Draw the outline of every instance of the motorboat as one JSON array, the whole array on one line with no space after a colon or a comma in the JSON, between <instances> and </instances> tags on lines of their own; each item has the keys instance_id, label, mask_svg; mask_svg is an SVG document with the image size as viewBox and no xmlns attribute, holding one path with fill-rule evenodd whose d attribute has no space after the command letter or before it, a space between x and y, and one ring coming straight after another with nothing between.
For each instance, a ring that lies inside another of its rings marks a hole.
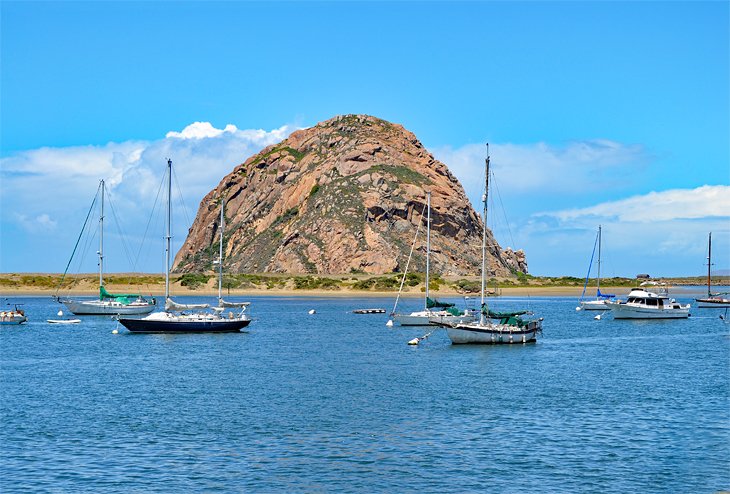
<instances>
[{"instance_id":1,"label":"motorboat","mask_svg":"<svg viewBox=\"0 0 730 494\"><path fill-rule=\"evenodd\" d=\"M660 286L651 290L641 286L631 290L625 301L618 300L614 301L607 301L606 305L611 309L614 319L666 319L687 318L690 314L690 304L683 305L668 296L668 292L665 286Z\"/></svg>"},{"instance_id":2,"label":"motorboat","mask_svg":"<svg viewBox=\"0 0 730 494\"><path fill-rule=\"evenodd\" d=\"M10 310L6 310L0 311L0 325L17 325L25 323L27 320L24 310L20 309L19 306L21 304L14 304L14 309Z\"/></svg>"}]
</instances>

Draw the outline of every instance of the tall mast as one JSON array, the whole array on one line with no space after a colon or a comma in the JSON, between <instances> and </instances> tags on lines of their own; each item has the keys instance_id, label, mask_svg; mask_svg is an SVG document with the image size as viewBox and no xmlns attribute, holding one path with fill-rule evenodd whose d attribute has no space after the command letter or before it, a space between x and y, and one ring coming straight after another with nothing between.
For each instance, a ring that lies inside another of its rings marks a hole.
<instances>
[{"instance_id":1,"label":"tall mast","mask_svg":"<svg viewBox=\"0 0 730 494\"><path fill-rule=\"evenodd\" d=\"M597 295L600 291L600 284L601 276L600 272L601 266L601 231L602 233L601 225L599 225L598 234L598 251L597 274Z\"/></svg>"},{"instance_id":2,"label":"tall mast","mask_svg":"<svg viewBox=\"0 0 730 494\"><path fill-rule=\"evenodd\" d=\"M707 263L708 267L707 277L708 293L708 297L712 297L711 288L711 232L709 233L708 242L708 259Z\"/></svg>"},{"instance_id":3,"label":"tall mast","mask_svg":"<svg viewBox=\"0 0 730 494\"><path fill-rule=\"evenodd\" d=\"M489 175L490 160L489 151L489 145L487 142L487 156L485 162L485 189L482 197L483 201L483 227L482 250L482 268L481 291L481 307L483 307L485 303L486 277L487 267L487 248L486 244L487 232L488 193ZM485 324L485 316L481 310L480 323Z\"/></svg>"},{"instance_id":4,"label":"tall mast","mask_svg":"<svg viewBox=\"0 0 730 494\"><path fill-rule=\"evenodd\" d=\"M430 205L431 194L430 190L427 194L427 244L426 267L426 279L425 277L426 284L425 291L426 297L425 302L425 309L428 310L429 287L430 281L430 228L431 224Z\"/></svg>"},{"instance_id":5,"label":"tall mast","mask_svg":"<svg viewBox=\"0 0 730 494\"><path fill-rule=\"evenodd\" d=\"M220 237L219 256L218 261L219 267L218 292L218 296L219 302L222 298L222 270L223 252L224 230L224 217L225 199L221 198L221 202L220 225Z\"/></svg>"},{"instance_id":6,"label":"tall mast","mask_svg":"<svg viewBox=\"0 0 730 494\"><path fill-rule=\"evenodd\" d=\"M100 290L103 285L103 231L104 209L104 196L105 188L104 181L103 178L100 182L101 196L101 206L99 222L99 229L100 233L98 259L99 258L98 264L99 266L99 282Z\"/></svg>"},{"instance_id":7,"label":"tall mast","mask_svg":"<svg viewBox=\"0 0 730 494\"><path fill-rule=\"evenodd\" d=\"M170 271L171 237L171 193L172 171L172 162L169 158L167 162L168 166L168 186L167 209L166 228L165 269L165 300L169 299L169 277Z\"/></svg>"}]
</instances>

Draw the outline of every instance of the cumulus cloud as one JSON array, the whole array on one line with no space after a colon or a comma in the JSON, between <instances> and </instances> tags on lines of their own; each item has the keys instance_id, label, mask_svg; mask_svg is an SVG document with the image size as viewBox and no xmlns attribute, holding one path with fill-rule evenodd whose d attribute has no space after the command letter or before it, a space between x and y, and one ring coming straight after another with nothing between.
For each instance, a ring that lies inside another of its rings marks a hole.
<instances>
[{"instance_id":1,"label":"cumulus cloud","mask_svg":"<svg viewBox=\"0 0 730 494\"><path fill-rule=\"evenodd\" d=\"M238 130L236 126L228 123L224 129L218 129L208 122L195 122L189 125L181 132L170 131L166 134L166 138L192 139L199 139L216 137L224 133L231 133L235 134Z\"/></svg>"},{"instance_id":2,"label":"cumulus cloud","mask_svg":"<svg viewBox=\"0 0 730 494\"><path fill-rule=\"evenodd\" d=\"M94 146L47 147L24 151L0 159L0 175L4 188L13 191L12 198L7 194L2 195L0 213L2 224L15 226L30 234L43 235L54 229L58 234L77 235L100 180L105 180L126 233L136 238L142 235L165 172L167 157L173 160L177 182L188 213L186 221L195 216L201 198L236 166L266 146L279 142L297 128L287 125L269 131L258 129L239 129L231 123L219 130L208 122L195 122L182 130L169 132L165 138L152 141L131 141ZM177 242L185 238L187 225L178 220ZM55 261L48 269L58 271L66 262ZM4 241L6 252L11 244ZM71 243L68 253L64 251L60 257L70 254Z\"/></svg>"}]
</instances>

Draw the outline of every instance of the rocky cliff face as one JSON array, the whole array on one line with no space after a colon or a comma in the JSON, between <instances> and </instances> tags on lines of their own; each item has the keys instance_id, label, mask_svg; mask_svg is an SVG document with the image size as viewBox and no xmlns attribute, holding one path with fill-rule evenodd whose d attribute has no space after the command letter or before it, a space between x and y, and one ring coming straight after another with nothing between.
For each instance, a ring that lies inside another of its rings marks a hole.
<instances>
[{"instance_id":1,"label":"rocky cliff face","mask_svg":"<svg viewBox=\"0 0 730 494\"><path fill-rule=\"evenodd\" d=\"M203 199L188 237L175 259L176 271L202 271L210 269L218 254L220 206L225 199L224 269L228 272L273 272L336 274L360 272L377 274L404 271L417 226L422 224L409 271L425 271L425 221L420 220L426 201L426 191L431 191L431 264L433 272L444 275L476 275L481 269L481 220L468 201L460 184L443 163L434 159L413 134L402 127L370 116L348 115L336 117L307 129L295 132L279 144L268 147L238 166ZM503 276L514 270L528 271L523 251L501 250L489 233L490 273Z\"/></svg>"}]
</instances>

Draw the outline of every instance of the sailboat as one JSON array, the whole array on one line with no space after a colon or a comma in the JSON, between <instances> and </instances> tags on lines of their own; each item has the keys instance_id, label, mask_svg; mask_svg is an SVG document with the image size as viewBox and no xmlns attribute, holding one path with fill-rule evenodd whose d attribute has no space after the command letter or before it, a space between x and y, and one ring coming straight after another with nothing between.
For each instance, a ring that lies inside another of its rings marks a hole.
<instances>
[{"instance_id":1,"label":"sailboat","mask_svg":"<svg viewBox=\"0 0 730 494\"><path fill-rule=\"evenodd\" d=\"M224 215L225 205L225 199L221 199L220 229L219 256L215 262L218 266L218 308L239 308L243 310L250 305L250 302L235 302L225 301L222 296L223 263L223 247L224 239L225 219Z\"/></svg>"},{"instance_id":2,"label":"sailboat","mask_svg":"<svg viewBox=\"0 0 730 494\"><path fill-rule=\"evenodd\" d=\"M592 255L582 294L580 300L580 307L576 308L579 310L608 310L609 308L606 304L606 300L616 296L613 294L604 294L600 292L601 271L601 252L602 230L599 224L596 240L594 244L594 252L595 254L596 243L598 247L597 270L597 277L596 298L592 300L584 300L592 265L593 255Z\"/></svg>"},{"instance_id":3,"label":"sailboat","mask_svg":"<svg viewBox=\"0 0 730 494\"><path fill-rule=\"evenodd\" d=\"M708 260L707 264L708 268L707 275L707 298L699 298L695 299L698 308L725 308L730 307L730 299L721 296L726 294L719 293L713 294L711 291L711 269L712 241L711 243L712 235L710 231L708 241Z\"/></svg>"},{"instance_id":4,"label":"sailboat","mask_svg":"<svg viewBox=\"0 0 730 494\"><path fill-rule=\"evenodd\" d=\"M475 318L473 311L468 310L462 311L454 307L454 304L442 302L435 299L431 299L429 291L430 279L430 227L431 223L430 208L431 193L427 191L427 245L426 262L425 289L424 310L412 312L408 314L391 313L393 320L403 326L425 326L438 324L431 319L436 319L441 322L450 323L473 321Z\"/></svg>"},{"instance_id":5,"label":"sailboat","mask_svg":"<svg viewBox=\"0 0 730 494\"><path fill-rule=\"evenodd\" d=\"M135 315L148 314L154 310L157 302L153 297L148 299L139 294L114 294L107 292L104 282L104 268L103 264L104 258L103 250L104 244L104 215L105 183L102 179L92 206L93 210L95 199L100 196L99 239L98 261L99 273L99 299L85 300L55 297L57 301L64 304L70 312L76 315Z\"/></svg>"},{"instance_id":6,"label":"sailboat","mask_svg":"<svg viewBox=\"0 0 730 494\"><path fill-rule=\"evenodd\" d=\"M483 196L483 220L481 294L481 311L479 320L471 323L446 324L439 321L439 325L446 327L448 336L453 344L510 344L534 342L538 333L542 330L542 318L536 319L524 319L520 316L530 314L530 311L495 312L490 309L486 301L487 277L487 221L490 163L489 148L487 143L487 151L485 181L485 192Z\"/></svg>"},{"instance_id":7,"label":"sailboat","mask_svg":"<svg viewBox=\"0 0 730 494\"><path fill-rule=\"evenodd\" d=\"M129 318L119 318L119 322L131 332L138 333L198 333L221 332L237 332L250 324L251 320L244 312L247 304L235 304L224 302L221 295L222 281L222 260L223 224L221 224L221 245L219 257L219 306L213 308L212 312L202 310L210 308L209 304L180 304L172 300L170 296L171 223L172 209L171 197L172 181L172 161L168 158L167 165L168 190L167 199L166 236L165 257L166 261L165 282L165 310L160 312L154 312L141 319ZM230 310L227 316L222 315L225 309L234 306L242 309L236 313Z\"/></svg>"}]
</instances>

